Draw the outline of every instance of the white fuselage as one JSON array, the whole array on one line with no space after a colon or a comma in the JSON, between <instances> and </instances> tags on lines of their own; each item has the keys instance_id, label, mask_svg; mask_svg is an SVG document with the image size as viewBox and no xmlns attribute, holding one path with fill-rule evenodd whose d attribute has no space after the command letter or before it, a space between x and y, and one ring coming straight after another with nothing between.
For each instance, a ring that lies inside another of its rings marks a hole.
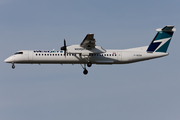
<instances>
[{"instance_id":1,"label":"white fuselage","mask_svg":"<svg viewBox=\"0 0 180 120\"><path fill-rule=\"evenodd\" d=\"M52 50L52 51L28 50L24 50L18 51L22 54L16 54L11 56L4 61L8 63L35 64L85 64L89 61L93 64L123 64L136 62L151 59L161 57L168 55L168 53L157 52L151 53L146 52L147 46L146 47L142 47L130 49L122 50L106 50L106 52L102 53L92 53L87 56L86 55L71 53L66 53L66 55L65 56L64 51L56 51Z\"/></svg>"},{"instance_id":2,"label":"white fuselage","mask_svg":"<svg viewBox=\"0 0 180 120\"><path fill-rule=\"evenodd\" d=\"M152 41L149 46L133 48L129 49L121 50L106 50L104 49L100 46L96 46L94 36L95 35L91 33L87 34L83 41L82 41L80 45L74 45L68 46L66 45L66 41L64 38L64 46L62 46L60 51L56 51L54 50L50 51L32 50L24 50L16 52L15 54L9 57L4 61L7 63L12 63L12 68L14 69L15 67L14 63L25 64L81 64L81 65L84 70L83 73L86 75L88 72L86 68L86 64L89 68L90 67L94 64L124 64L142 61L151 59L161 57L168 55L167 50L173 34L175 30L173 26L164 26L166 27L157 30L157 34L156 35ZM83 68L82 64L85 64Z\"/></svg>"}]
</instances>

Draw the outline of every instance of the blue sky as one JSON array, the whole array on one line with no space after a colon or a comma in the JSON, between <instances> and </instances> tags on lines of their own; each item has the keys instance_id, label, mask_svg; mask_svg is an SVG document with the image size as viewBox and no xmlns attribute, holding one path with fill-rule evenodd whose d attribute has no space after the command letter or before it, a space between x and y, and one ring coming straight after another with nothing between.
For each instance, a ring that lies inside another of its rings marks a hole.
<instances>
[{"instance_id":1,"label":"blue sky","mask_svg":"<svg viewBox=\"0 0 180 120\"><path fill-rule=\"evenodd\" d=\"M5 120L42 120L47 120L51 119L56 120L90 120L94 119L103 120L117 120L121 119L130 120L160 120L179 119L180 103L180 89L179 60L180 62L179 51L180 40L179 33L180 25L179 6L180 2L176 0L167 1L159 0L144 1L140 0L135 1L131 0L115 0L111 1L103 0L50 0L33 0L29 1L25 0L0 0L0 38L1 42L0 47L1 53L0 60L0 119ZM94 65L90 68L88 68L89 72L85 77L82 72L83 70L80 65L17 65L13 71L10 64L3 63L5 59L19 50L59 50L63 43L64 37L69 45L81 43L87 33L95 33L96 44L106 49L122 49L149 45L156 33L155 29L164 27L166 25L174 25L177 30L174 35L168 50L169 56L152 60L136 63L124 65Z\"/></svg>"}]
</instances>

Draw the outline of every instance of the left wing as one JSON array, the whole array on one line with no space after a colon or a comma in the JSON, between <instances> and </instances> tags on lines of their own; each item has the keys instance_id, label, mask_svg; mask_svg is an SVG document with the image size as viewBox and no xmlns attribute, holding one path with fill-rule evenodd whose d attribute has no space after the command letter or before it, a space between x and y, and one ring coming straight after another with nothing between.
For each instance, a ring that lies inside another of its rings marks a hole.
<instances>
[{"instance_id":1,"label":"left wing","mask_svg":"<svg viewBox=\"0 0 180 120\"><path fill-rule=\"evenodd\" d=\"M94 38L94 34L90 34L92 33L88 34L87 34L83 41L80 45L81 47L88 48L95 48L96 44L95 46L95 42L96 42Z\"/></svg>"}]
</instances>

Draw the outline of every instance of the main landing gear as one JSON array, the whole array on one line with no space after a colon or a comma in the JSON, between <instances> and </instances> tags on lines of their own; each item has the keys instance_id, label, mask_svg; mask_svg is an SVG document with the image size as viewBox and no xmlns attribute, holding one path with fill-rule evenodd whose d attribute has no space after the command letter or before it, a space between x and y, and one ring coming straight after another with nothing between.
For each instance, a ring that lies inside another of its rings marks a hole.
<instances>
[{"instance_id":1,"label":"main landing gear","mask_svg":"<svg viewBox=\"0 0 180 120\"><path fill-rule=\"evenodd\" d=\"M87 64L88 67L91 67L92 65L91 61L90 63L89 61Z\"/></svg>"},{"instance_id":2,"label":"main landing gear","mask_svg":"<svg viewBox=\"0 0 180 120\"><path fill-rule=\"evenodd\" d=\"M82 68L84 69L83 74L86 75L88 74L88 70L86 69L86 65L85 63L83 67L81 63ZM91 67L92 65L91 61L90 63L89 61L87 64L88 67Z\"/></svg>"},{"instance_id":3,"label":"main landing gear","mask_svg":"<svg viewBox=\"0 0 180 120\"><path fill-rule=\"evenodd\" d=\"M88 71L87 69L84 69L83 73L85 74L83 75L87 75Z\"/></svg>"},{"instance_id":4,"label":"main landing gear","mask_svg":"<svg viewBox=\"0 0 180 120\"><path fill-rule=\"evenodd\" d=\"M15 67L14 63L12 63L12 69L16 68Z\"/></svg>"},{"instance_id":5,"label":"main landing gear","mask_svg":"<svg viewBox=\"0 0 180 120\"><path fill-rule=\"evenodd\" d=\"M83 67L82 64L80 64L84 70L83 72L85 76L86 75L88 74L88 70L86 69L86 65L85 63Z\"/></svg>"}]
</instances>

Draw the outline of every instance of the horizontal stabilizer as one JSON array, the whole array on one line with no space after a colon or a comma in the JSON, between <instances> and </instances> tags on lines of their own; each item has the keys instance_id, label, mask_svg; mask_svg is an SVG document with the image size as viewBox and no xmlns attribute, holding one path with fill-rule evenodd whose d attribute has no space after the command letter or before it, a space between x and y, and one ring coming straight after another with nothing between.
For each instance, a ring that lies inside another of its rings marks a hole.
<instances>
[{"instance_id":1,"label":"horizontal stabilizer","mask_svg":"<svg viewBox=\"0 0 180 120\"><path fill-rule=\"evenodd\" d=\"M157 32L163 31L166 32L173 32L171 31L175 32L177 30L173 27L175 26L166 26L163 28L156 29Z\"/></svg>"}]
</instances>

